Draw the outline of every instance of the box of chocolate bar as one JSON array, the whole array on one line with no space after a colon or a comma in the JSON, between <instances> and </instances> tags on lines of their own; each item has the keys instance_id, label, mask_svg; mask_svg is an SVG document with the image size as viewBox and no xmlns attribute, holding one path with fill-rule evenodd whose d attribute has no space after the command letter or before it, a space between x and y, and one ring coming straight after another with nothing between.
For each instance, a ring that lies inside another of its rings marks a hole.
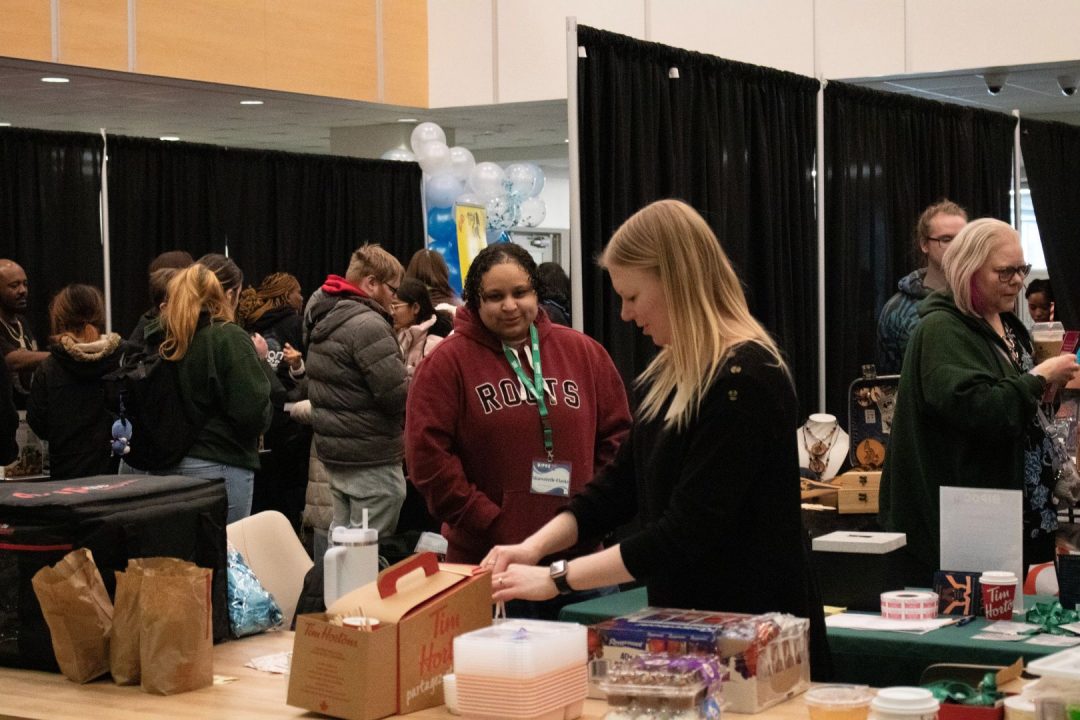
<instances>
[{"instance_id":1,"label":"box of chocolate bar","mask_svg":"<svg viewBox=\"0 0 1080 720\"><path fill-rule=\"evenodd\" d=\"M724 687L724 696L732 712L755 713L785 700L805 690L809 685L808 620L778 613L756 615L649 607L629 615L598 623L590 628L590 650L595 657L616 660L652 653L715 655L728 671L729 678Z\"/></svg>"}]
</instances>

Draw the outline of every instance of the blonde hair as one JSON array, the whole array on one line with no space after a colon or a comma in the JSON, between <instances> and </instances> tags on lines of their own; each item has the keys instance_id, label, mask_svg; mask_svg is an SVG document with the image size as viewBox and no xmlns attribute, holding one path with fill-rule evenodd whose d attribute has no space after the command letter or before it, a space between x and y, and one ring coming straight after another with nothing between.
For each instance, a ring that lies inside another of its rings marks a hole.
<instances>
[{"instance_id":1,"label":"blonde hair","mask_svg":"<svg viewBox=\"0 0 1080 720\"><path fill-rule=\"evenodd\" d=\"M400 262L391 254L377 244L365 244L353 252L345 277L348 282L358 285L367 276L373 276L376 281L384 284L393 282L403 276L404 270Z\"/></svg>"},{"instance_id":2,"label":"blonde hair","mask_svg":"<svg viewBox=\"0 0 1080 720\"><path fill-rule=\"evenodd\" d=\"M165 332L165 338L160 347L160 353L166 360L179 361L186 355L198 325L199 317L202 312L208 312L212 320L233 321L233 309L227 300L219 280L212 270L201 264L194 264L180 271L168 282L166 303L160 314L161 324Z\"/></svg>"},{"instance_id":3,"label":"blonde hair","mask_svg":"<svg viewBox=\"0 0 1080 720\"><path fill-rule=\"evenodd\" d=\"M955 305L962 313L975 317L982 317L979 299L973 291L972 282L975 275L983 266L991 254L1001 245L1008 242L1019 243L1019 236L1013 227L999 220L991 218L982 218L967 223L949 245L942 259L943 272L948 286L952 293Z\"/></svg>"},{"instance_id":4,"label":"blonde hair","mask_svg":"<svg viewBox=\"0 0 1080 720\"><path fill-rule=\"evenodd\" d=\"M659 416L668 397L674 392L674 397L664 416L666 426L682 429L695 417L708 390L725 362L737 346L747 342L757 343L775 359L777 365L788 372L778 347L763 326L750 314L741 285L715 234L702 217L689 205L677 200L662 200L650 204L633 215L615 232L600 258L600 265L606 269L616 266L655 273L662 286L672 332L671 343L664 347L636 381L639 386L650 384L640 409L643 419L650 420Z\"/></svg>"}]
</instances>

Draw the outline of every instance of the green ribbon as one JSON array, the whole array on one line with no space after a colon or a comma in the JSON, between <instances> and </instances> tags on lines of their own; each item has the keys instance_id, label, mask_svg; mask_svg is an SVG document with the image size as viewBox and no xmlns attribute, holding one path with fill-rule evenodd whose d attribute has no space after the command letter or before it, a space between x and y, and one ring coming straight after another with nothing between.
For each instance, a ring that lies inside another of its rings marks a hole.
<instances>
[{"instance_id":1,"label":"green ribbon","mask_svg":"<svg viewBox=\"0 0 1080 720\"><path fill-rule=\"evenodd\" d=\"M1033 608L1027 611L1024 619L1029 623L1040 625L1042 631L1054 635L1063 635L1068 633L1059 626L1066 624L1077 622L1080 618L1076 611L1064 609L1058 600L1050 602L1037 602Z\"/></svg>"},{"instance_id":2,"label":"green ribbon","mask_svg":"<svg viewBox=\"0 0 1080 720\"><path fill-rule=\"evenodd\" d=\"M993 707L1005 695L997 690L995 673L989 671L983 678L978 688L960 681L943 680L923 685L924 688L929 690L939 702L975 706Z\"/></svg>"}]
</instances>

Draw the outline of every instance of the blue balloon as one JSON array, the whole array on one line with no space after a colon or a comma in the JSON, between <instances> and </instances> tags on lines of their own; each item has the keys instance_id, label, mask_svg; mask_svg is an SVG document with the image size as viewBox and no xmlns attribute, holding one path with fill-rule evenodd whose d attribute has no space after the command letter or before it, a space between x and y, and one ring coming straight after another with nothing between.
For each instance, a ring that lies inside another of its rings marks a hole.
<instances>
[{"instance_id":1,"label":"blue balloon","mask_svg":"<svg viewBox=\"0 0 1080 720\"><path fill-rule=\"evenodd\" d=\"M508 233L504 230L497 228L492 228L488 227L486 231L486 236L488 245L504 242L509 242L511 241Z\"/></svg>"},{"instance_id":2,"label":"blue balloon","mask_svg":"<svg viewBox=\"0 0 1080 720\"><path fill-rule=\"evenodd\" d=\"M429 249L439 252L445 260L449 270L449 278L451 286L459 296L462 291L462 281L458 249L456 225L451 207L436 207L428 211L428 234L430 239L427 245Z\"/></svg>"},{"instance_id":3,"label":"blue balloon","mask_svg":"<svg viewBox=\"0 0 1080 720\"><path fill-rule=\"evenodd\" d=\"M446 246L456 245L457 232L452 207L433 207L428 212L427 218L428 222L428 235L434 240Z\"/></svg>"}]
</instances>

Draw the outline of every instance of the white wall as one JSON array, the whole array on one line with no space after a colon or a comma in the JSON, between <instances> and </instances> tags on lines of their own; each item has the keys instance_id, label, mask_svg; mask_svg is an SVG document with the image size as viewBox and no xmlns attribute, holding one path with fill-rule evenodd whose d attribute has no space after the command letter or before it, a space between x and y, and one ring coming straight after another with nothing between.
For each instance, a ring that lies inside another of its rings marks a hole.
<instances>
[{"instance_id":1,"label":"white wall","mask_svg":"<svg viewBox=\"0 0 1080 720\"><path fill-rule=\"evenodd\" d=\"M640 38L732 59L787 70L805 75L835 79L932 72L1080 59L1080 3L1075 0L772 0L442 0L429 0L430 105L440 107L566 98L565 17L575 15L579 23Z\"/></svg>"}]
</instances>

